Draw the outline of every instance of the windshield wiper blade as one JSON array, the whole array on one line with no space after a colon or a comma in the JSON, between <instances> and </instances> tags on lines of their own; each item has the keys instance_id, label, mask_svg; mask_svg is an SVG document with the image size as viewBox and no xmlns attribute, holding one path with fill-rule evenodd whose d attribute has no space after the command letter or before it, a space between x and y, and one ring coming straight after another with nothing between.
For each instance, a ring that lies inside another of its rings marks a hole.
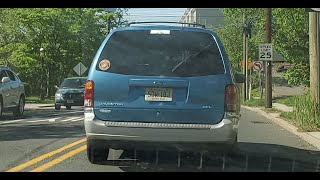
<instances>
[{"instance_id":1,"label":"windshield wiper blade","mask_svg":"<svg viewBox=\"0 0 320 180\"><path fill-rule=\"evenodd\" d=\"M210 47L212 45L209 45L207 46L203 49L196 53L190 55L186 58L177 64L171 71L173 72L180 67L183 63L188 62L186 61L192 57L195 57L202 52Z\"/></svg>"}]
</instances>

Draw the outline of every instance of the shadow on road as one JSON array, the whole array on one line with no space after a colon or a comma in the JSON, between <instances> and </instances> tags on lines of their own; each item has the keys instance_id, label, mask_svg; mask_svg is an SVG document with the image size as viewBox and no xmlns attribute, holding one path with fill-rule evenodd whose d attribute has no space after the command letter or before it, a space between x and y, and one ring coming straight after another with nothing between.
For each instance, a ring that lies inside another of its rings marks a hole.
<instances>
[{"instance_id":1,"label":"shadow on road","mask_svg":"<svg viewBox=\"0 0 320 180\"><path fill-rule=\"evenodd\" d=\"M12 113L8 112L5 112L0 118L0 123L1 121L12 120L24 119L31 118L32 116L32 114L30 113L24 113L23 116L19 117L14 117Z\"/></svg>"},{"instance_id":2,"label":"shadow on road","mask_svg":"<svg viewBox=\"0 0 320 180\"><path fill-rule=\"evenodd\" d=\"M0 122L3 121L11 120L28 119L35 117L51 117L59 115L64 115L62 114L68 113L79 112L78 115L81 114L83 114L83 108L81 108L75 107L75 108L70 110L64 109L59 110L51 109L25 109L23 116L19 117L14 117L12 112L6 111L8 112L4 112L2 116L0 118Z\"/></svg>"},{"instance_id":3,"label":"shadow on road","mask_svg":"<svg viewBox=\"0 0 320 180\"><path fill-rule=\"evenodd\" d=\"M25 124L21 125L13 124L2 126L0 126L0 141L14 141L18 140L35 139L44 139L49 138L47 139L56 138L68 138L81 137L85 134L84 125L81 123L52 123L50 124Z\"/></svg>"},{"instance_id":4,"label":"shadow on road","mask_svg":"<svg viewBox=\"0 0 320 180\"><path fill-rule=\"evenodd\" d=\"M213 172L225 171L248 172L267 172L271 171L290 172L300 172L304 171L315 172L320 172L320 167L319 163L320 159L320 151L311 151L273 144L262 144L243 142L239 142L238 150L234 153L230 154L218 153L211 152L211 153L202 154L202 159L200 153L180 152L180 163L179 160L179 155L178 151L158 151L158 160L157 160L155 151L136 151L136 161L134 161L134 150L127 150L122 153L119 159L111 161L107 161L101 164L118 166L124 171L147 172L173 172L177 171L182 172L192 171L201 172L203 171L208 172L215 171Z\"/></svg>"}]
</instances>

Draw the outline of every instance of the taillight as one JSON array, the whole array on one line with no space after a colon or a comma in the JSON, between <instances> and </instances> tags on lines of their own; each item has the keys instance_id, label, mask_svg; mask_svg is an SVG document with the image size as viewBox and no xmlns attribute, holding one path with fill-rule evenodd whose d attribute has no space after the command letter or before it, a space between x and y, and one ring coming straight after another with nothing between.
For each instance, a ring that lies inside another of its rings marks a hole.
<instances>
[{"instance_id":1,"label":"taillight","mask_svg":"<svg viewBox=\"0 0 320 180\"><path fill-rule=\"evenodd\" d=\"M237 88L234 84L230 84L226 86L225 91L225 112L235 112L237 109Z\"/></svg>"},{"instance_id":2,"label":"taillight","mask_svg":"<svg viewBox=\"0 0 320 180\"><path fill-rule=\"evenodd\" d=\"M94 82L92 80L88 80L86 83L85 87L84 102L84 107L93 107L94 93Z\"/></svg>"}]
</instances>

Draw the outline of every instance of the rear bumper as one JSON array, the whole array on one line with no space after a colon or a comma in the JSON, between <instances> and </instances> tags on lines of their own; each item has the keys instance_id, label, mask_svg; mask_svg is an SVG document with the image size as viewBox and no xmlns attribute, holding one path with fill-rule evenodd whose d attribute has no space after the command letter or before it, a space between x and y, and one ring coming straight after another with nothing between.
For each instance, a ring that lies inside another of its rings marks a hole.
<instances>
[{"instance_id":1,"label":"rear bumper","mask_svg":"<svg viewBox=\"0 0 320 180\"><path fill-rule=\"evenodd\" d=\"M85 128L87 139L95 139L104 140L111 147L118 149L124 146L126 147L131 146L151 144L175 145L187 145L196 148L194 144L201 145L217 144L232 145L235 143L237 135L239 123L239 116L226 114L223 120L219 123L214 125L192 124L179 124L157 123L112 122L98 120L91 111L85 108Z\"/></svg>"}]
</instances>

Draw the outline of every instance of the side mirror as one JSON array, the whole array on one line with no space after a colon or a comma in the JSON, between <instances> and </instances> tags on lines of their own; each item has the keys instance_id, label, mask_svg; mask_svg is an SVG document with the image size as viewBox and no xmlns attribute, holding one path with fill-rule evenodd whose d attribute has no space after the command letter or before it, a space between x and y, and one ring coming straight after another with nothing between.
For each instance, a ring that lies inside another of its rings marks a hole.
<instances>
[{"instance_id":1,"label":"side mirror","mask_svg":"<svg viewBox=\"0 0 320 180\"><path fill-rule=\"evenodd\" d=\"M10 81L10 78L8 77L3 77L1 81L2 83L6 83Z\"/></svg>"},{"instance_id":2,"label":"side mirror","mask_svg":"<svg viewBox=\"0 0 320 180\"><path fill-rule=\"evenodd\" d=\"M236 73L235 75L235 79L236 83L242 83L246 82L246 79L244 74L240 73Z\"/></svg>"},{"instance_id":3,"label":"side mirror","mask_svg":"<svg viewBox=\"0 0 320 180\"><path fill-rule=\"evenodd\" d=\"M54 87L57 89L59 89L59 86L55 85Z\"/></svg>"}]
</instances>

